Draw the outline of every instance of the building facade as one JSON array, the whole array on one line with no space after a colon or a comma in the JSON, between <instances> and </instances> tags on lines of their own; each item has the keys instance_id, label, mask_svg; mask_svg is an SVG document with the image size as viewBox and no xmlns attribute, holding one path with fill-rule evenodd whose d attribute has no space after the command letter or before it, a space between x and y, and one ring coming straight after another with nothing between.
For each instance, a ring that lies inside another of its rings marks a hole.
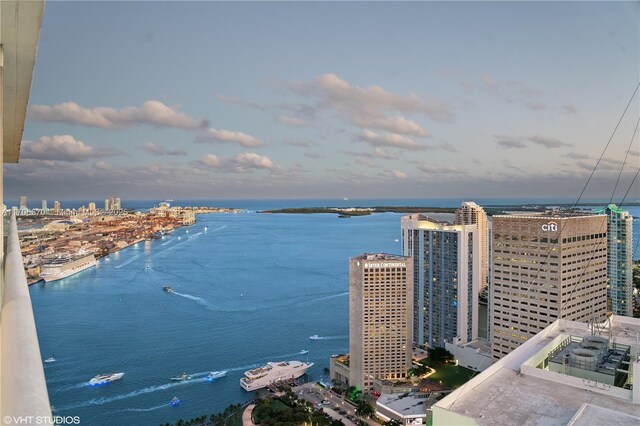
<instances>
[{"instance_id":1,"label":"building facade","mask_svg":"<svg viewBox=\"0 0 640 426\"><path fill-rule=\"evenodd\" d=\"M24 195L23 195L19 197L19 209L22 210L26 210L27 208L27 197Z\"/></svg>"},{"instance_id":2,"label":"building facade","mask_svg":"<svg viewBox=\"0 0 640 426\"><path fill-rule=\"evenodd\" d=\"M633 218L628 211L621 210L615 204L611 204L597 213L607 214L608 251L607 255L608 263L608 306L611 312L616 315L633 316L633 261L632 257L633 251Z\"/></svg>"},{"instance_id":3,"label":"building facade","mask_svg":"<svg viewBox=\"0 0 640 426\"><path fill-rule=\"evenodd\" d=\"M413 341L420 345L426 344L432 347L445 347L446 342L464 343L478 339L478 296L480 276L480 242L478 236L477 225L455 225L449 222L438 221L422 214L414 214L401 218L401 224L403 239L403 254L412 258L414 263L413 278Z\"/></svg>"},{"instance_id":4,"label":"building facade","mask_svg":"<svg viewBox=\"0 0 640 426\"><path fill-rule=\"evenodd\" d=\"M605 215L574 216L528 215L492 216L492 239L491 318L492 356L494 360L500 359L559 318L587 322L605 316L607 307L607 219Z\"/></svg>"},{"instance_id":5,"label":"building facade","mask_svg":"<svg viewBox=\"0 0 640 426\"><path fill-rule=\"evenodd\" d=\"M488 286L489 268L489 222L486 214L483 208L474 202L462 202L461 206L455 213L455 218L454 223L457 225L470 225L475 224L478 228L479 252L480 276L480 289Z\"/></svg>"},{"instance_id":6,"label":"building facade","mask_svg":"<svg viewBox=\"0 0 640 426\"><path fill-rule=\"evenodd\" d=\"M349 351L349 385L361 388L363 392L372 392L374 379L401 380L407 378L407 372L411 365L412 341L412 321L413 301L411 296L413 292L412 279L413 263L411 258L387 254L365 254L350 259L349 266L349 321Z\"/></svg>"}]
</instances>

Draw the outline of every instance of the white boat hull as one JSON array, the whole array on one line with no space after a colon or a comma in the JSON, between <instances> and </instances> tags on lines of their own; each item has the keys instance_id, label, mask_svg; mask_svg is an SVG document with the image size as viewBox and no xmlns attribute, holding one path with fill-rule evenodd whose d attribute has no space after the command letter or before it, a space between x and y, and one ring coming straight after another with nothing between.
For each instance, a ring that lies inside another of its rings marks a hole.
<instances>
[{"instance_id":1,"label":"white boat hull","mask_svg":"<svg viewBox=\"0 0 640 426\"><path fill-rule=\"evenodd\" d=\"M45 282L51 282L63 279L92 267L97 264L95 257L92 255L82 259L81 263L74 267L66 268L64 266L56 268L51 268L42 272L40 276Z\"/></svg>"},{"instance_id":2,"label":"white boat hull","mask_svg":"<svg viewBox=\"0 0 640 426\"><path fill-rule=\"evenodd\" d=\"M272 371L260 378L251 379L247 376L250 371L245 372L245 376L240 381L241 387L247 391L254 391L268 386L275 382L293 379L296 379L304 375L309 368L315 364L311 363L305 363L294 361L289 362L291 363L295 363L296 367L279 369L279 370ZM274 365L283 364L281 363L269 363Z\"/></svg>"}]
</instances>

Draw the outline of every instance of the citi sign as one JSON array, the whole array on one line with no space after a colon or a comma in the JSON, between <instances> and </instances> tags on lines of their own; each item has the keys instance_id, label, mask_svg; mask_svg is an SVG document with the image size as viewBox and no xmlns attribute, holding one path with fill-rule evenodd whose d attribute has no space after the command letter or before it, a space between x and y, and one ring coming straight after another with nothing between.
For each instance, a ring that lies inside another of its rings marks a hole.
<instances>
[{"instance_id":1,"label":"citi sign","mask_svg":"<svg viewBox=\"0 0 640 426\"><path fill-rule=\"evenodd\" d=\"M552 221L546 224L542 224L541 227L543 231L550 231L554 232L558 230L557 227L557 223Z\"/></svg>"}]
</instances>

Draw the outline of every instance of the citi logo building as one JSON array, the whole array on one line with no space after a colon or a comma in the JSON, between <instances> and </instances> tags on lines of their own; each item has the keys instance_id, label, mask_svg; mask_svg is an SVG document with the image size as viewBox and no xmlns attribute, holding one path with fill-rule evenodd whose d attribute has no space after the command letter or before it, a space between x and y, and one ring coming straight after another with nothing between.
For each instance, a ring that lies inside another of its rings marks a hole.
<instances>
[{"instance_id":1,"label":"citi logo building","mask_svg":"<svg viewBox=\"0 0 640 426\"><path fill-rule=\"evenodd\" d=\"M543 231L549 231L554 232L558 230L558 227L556 222L552 221L549 222L545 224L544 225L543 223L541 227Z\"/></svg>"}]
</instances>

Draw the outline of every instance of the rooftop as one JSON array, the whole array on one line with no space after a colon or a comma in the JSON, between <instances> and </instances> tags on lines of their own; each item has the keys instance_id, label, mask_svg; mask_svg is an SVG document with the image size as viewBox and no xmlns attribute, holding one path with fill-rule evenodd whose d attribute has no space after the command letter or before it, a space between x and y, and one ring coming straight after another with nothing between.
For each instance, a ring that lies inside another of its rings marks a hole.
<instances>
[{"instance_id":1,"label":"rooftop","mask_svg":"<svg viewBox=\"0 0 640 426\"><path fill-rule=\"evenodd\" d=\"M403 416L424 416L425 412L424 403L426 399L425 396L421 396L414 393L396 393L392 394L384 394L379 397L376 403L392 410Z\"/></svg>"},{"instance_id":2,"label":"rooftop","mask_svg":"<svg viewBox=\"0 0 640 426\"><path fill-rule=\"evenodd\" d=\"M357 260L376 261L403 261L408 259L403 256L399 255L383 253L364 253L351 259Z\"/></svg>"},{"instance_id":3,"label":"rooftop","mask_svg":"<svg viewBox=\"0 0 640 426\"><path fill-rule=\"evenodd\" d=\"M640 330L640 319L612 316L606 322L593 326L589 324L563 320L557 320L524 344L439 402L434 405L434 425L452 424L453 417L458 418L454 422L461 423L463 418L472 419L479 425L521 425L542 424L547 425L570 424L576 425L591 424L623 424L640 423L640 373L636 337ZM550 371L545 362L555 349L569 337L589 338L593 335L605 338L617 345L627 345L630 349L630 369L635 367L636 375L630 379L636 388L635 400L633 391L575 374ZM593 422L595 418L607 419L601 423ZM607 413L612 410L617 414L613 417Z\"/></svg>"}]
</instances>

